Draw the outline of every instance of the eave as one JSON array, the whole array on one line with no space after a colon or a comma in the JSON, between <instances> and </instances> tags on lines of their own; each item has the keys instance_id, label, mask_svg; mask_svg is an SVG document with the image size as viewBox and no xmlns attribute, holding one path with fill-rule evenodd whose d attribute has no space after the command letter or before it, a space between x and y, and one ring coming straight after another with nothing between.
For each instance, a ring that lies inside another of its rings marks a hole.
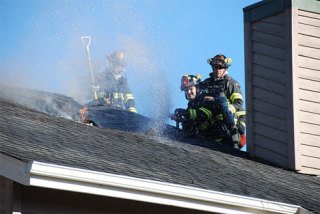
<instances>
[{"instance_id":1,"label":"eave","mask_svg":"<svg viewBox=\"0 0 320 214\"><path fill-rule=\"evenodd\" d=\"M69 191L78 192L125 199L185 208L220 213L232 213L236 214L253 213L299 213L300 206L289 204L270 201L244 196L213 191L192 187L157 181L113 174L51 164L34 161L33 163L24 163L21 161L15 160L11 157L1 154L1 175L9 178L17 182L27 185ZM21 181L21 173L16 176L8 176L8 170L3 170L5 165L9 166L11 161L20 162L13 167L20 172L24 171L23 179ZM26 183L26 175L30 180Z\"/></svg>"}]
</instances>

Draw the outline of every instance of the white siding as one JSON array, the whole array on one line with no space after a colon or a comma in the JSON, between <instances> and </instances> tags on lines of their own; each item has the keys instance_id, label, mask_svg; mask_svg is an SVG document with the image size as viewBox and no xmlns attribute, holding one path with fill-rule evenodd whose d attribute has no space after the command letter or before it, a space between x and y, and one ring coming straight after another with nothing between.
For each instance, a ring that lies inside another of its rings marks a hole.
<instances>
[{"instance_id":1,"label":"white siding","mask_svg":"<svg viewBox=\"0 0 320 214\"><path fill-rule=\"evenodd\" d=\"M295 18L294 16L296 30L294 36L297 37L297 43L294 47L296 50L296 63L298 75L297 74L298 101L297 105L299 110L298 121L299 126L296 131L299 136L298 141L296 143L299 149L297 155L300 159L298 162L300 171L304 173L316 174L320 174L320 14L299 10L297 10Z\"/></svg>"}]
</instances>

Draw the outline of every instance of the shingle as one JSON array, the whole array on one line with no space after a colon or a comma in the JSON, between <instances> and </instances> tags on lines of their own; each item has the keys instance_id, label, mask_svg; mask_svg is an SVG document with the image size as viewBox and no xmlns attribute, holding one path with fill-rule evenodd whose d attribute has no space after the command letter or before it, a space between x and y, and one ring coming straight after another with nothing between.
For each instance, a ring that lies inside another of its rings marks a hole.
<instances>
[{"instance_id":1,"label":"shingle","mask_svg":"<svg viewBox=\"0 0 320 214\"><path fill-rule=\"evenodd\" d=\"M24 107L7 99L0 98L0 152L25 161L37 161L123 175L172 183L252 197L299 205L316 213L320 213L319 203L320 199L320 177L304 175L289 171L248 158L244 152L224 148L218 145L210 145L206 142L198 139L185 139L180 136L175 140L172 139L174 135L162 136L151 136L144 133L137 133L87 126L73 121L44 114ZM117 110L111 112L116 115Z\"/></svg>"}]
</instances>

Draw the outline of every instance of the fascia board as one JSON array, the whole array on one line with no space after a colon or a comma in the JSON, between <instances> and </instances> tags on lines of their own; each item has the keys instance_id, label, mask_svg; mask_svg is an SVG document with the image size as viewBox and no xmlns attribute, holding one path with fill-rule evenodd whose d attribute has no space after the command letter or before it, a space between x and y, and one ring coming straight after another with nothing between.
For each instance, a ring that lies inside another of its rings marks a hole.
<instances>
[{"instance_id":1,"label":"fascia board","mask_svg":"<svg viewBox=\"0 0 320 214\"><path fill-rule=\"evenodd\" d=\"M280 12L286 9L287 8L291 7L291 5L290 1L286 0L264 0L244 8L243 7L244 15L244 21L245 23L250 22L254 22L267 17L271 16Z\"/></svg>"},{"instance_id":2,"label":"fascia board","mask_svg":"<svg viewBox=\"0 0 320 214\"><path fill-rule=\"evenodd\" d=\"M0 175L18 183L25 185L29 185L29 170L30 164L27 163L7 155L0 153Z\"/></svg>"},{"instance_id":3,"label":"fascia board","mask_svg":"<svg viewBox=\"0 0 320 214\"><path fill-rule=\"evenodd\" d=\"M288 204L275 202L225 193L180 185L150 180L93 171L44 163L38 162L33 162L30 172L30 185L34 186L86 193L146 202L180 207L185 208L222 213L232 213L236 214L253 213L297 213L299 206Z\"/></svg>"}]
</instances>

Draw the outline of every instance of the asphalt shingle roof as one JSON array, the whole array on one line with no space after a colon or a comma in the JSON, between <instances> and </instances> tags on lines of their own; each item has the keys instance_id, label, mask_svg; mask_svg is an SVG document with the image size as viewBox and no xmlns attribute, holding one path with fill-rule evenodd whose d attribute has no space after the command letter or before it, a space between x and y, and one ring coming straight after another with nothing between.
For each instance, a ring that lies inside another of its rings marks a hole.
<instances>
[{"instance_id":1,"label":"asphalt shingle roof","mask_svg":"<svg viewBox=\"0 0 320 214\"><path fill-rule=\"evenodd\" d=\"M316 213L320 213L320 177L304 175L252 160L246 156L246 152L224 149L218 146L207 148L191 144L198 144L196 139L191 140L185 139L173 140L169 138L154 136L143 133L136 133L88 126L69 120L48 115L22 106L5 98L0 98L0 152L25 161L36 161L74 167L103 172L173 183L229 193L298 205Z\"/></svg>"}]
</instances>

